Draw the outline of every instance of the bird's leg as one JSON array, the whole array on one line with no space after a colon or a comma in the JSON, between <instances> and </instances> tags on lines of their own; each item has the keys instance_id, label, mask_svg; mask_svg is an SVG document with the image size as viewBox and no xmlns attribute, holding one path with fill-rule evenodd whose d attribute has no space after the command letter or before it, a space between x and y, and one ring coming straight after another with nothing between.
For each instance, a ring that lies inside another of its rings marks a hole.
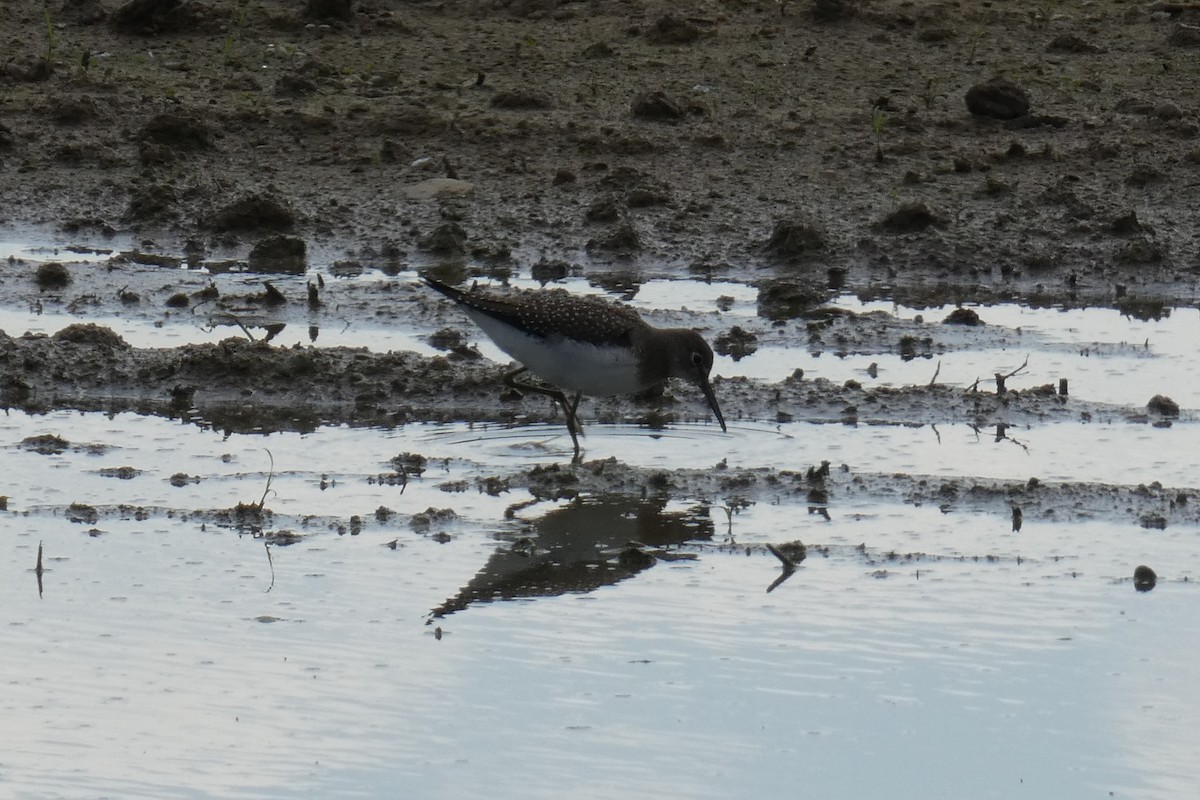
<instances>
[{"instance_id":1,"label":"bird's leg","mask_svg":"<svg viewBox=\"0 0 1200 800\"><path fill-rule=\"evenodd\" d=\"M526 391L544 395L557 402L562 408L566 417L566 425L573 442L576 459L581 451L578 436L583 434L582 427L577 419L576 410L582 396L582 392L577 392L573 401L569 401L564 393L558 389L536 385L517 380L517 376L528 371L522 367L504 375L503 382L508 386L519 391Z\"/></svg>"}]
</instances>

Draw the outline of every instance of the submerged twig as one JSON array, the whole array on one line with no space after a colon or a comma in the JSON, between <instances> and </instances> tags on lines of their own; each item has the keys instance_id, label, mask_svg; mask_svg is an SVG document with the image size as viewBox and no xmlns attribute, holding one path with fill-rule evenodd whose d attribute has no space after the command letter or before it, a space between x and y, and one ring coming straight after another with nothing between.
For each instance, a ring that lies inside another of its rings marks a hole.
<instances>
[{"instance_id":1,"label":"submerged twig","mask_svg":"<svg viewBox=\"0 0 1200 800\"><path fill-rule=\"evenodd\" d=\"M270 460L270 468L265 488L262 497L257 505L257 510L262 511L264 507L266 499L271 490L271 483L273 479L274 464L273 460L273 456L270 450L266 448L264 448L268 455Z\"/></svg>"},{"instance_id":2,"label":"submerged twig","mask_svg":"<svg viewBox=\"0 0 1200 800\"><path fill-rule=\"evenodd\" d=\"M264 546L267 556L271 574L271 580L270 584L264 593L269 593L273 588L275 577L273 565L273 559L270 550L269 542L264 541Z\"/></svg>"},{"instance_id":3,"label":"submerged twig","mask_svg":"<svg viewBox=\"0 0 1200 800\"><path fill-rule=\"evenodd\" d=\"M35 572L37 579L39 595L40 600L43 596L43 575L44 571L43 566L43 543L39 542Z\"/></svg>"}]
</instances>

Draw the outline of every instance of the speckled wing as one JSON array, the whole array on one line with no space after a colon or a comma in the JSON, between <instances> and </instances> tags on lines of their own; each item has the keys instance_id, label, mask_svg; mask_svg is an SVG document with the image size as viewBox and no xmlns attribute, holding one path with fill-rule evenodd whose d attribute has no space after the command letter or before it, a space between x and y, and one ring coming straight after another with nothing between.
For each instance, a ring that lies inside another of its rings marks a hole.
<instances>
[{"instance_id":1,"label":"speckled wing","mask_svg":"<svg viewBox=\"0 0 1200 800\"><path fill-rule=\"evenodd\" d=\"M578 297L558 289L536 293L536 303L532 292L518 293L508 296L495 296L477 292L466 292L424 275L429 285L462 305L534 336L545 337L562 336L595 345L630 345L632 331L648 326L633 310L598 298Z\"/></svg>"}]
</instances>

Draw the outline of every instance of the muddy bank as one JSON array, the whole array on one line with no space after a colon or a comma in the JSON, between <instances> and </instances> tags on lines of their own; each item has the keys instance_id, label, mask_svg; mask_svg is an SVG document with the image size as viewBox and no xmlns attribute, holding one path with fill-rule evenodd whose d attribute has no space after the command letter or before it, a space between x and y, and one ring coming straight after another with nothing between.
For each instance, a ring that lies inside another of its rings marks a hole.
<instances>
[{"instance_id":1,"label":"muddy bank","mask_svg":"<svg viewBox=\"0 0 1200 800\"><path fill-rule=\"evenodd\" d=\"M1031 1L1003 5L916 7L900 2L698 4L678 18L659 5L635 3L310 4L209 0L122 11L119 0L49 3L12 0L0 12L11 46L0 69L0 225L52 224L71 234L134 236L148 249L175 255L230 249L243 254L282 234L316 251L393 259L465 259L482 268L526 267L546 256L602 272L719 275L755 282L782 275L845 288L953 302L987 296L1113 303L1132 297L1191 303L1200 298L1195 272L1199 119L1194 95L1195 15L1108 2L1070 8ZM998 75L1014 87L971 104L969 91Z\"/></svg>"},{"instance_id":2,"label":"muddy bank","mask_svg":"<svg viewBox=\"0 0 1200 800\"><path fill-rule=\"evenodd\" d=\"M30 335L14 338L0 332L0 405L35 413L64 408L115 411L130 410L191 418L233 431L310 430L319 423L390 426L416 421L539 422L559 419L553 405L541 397L522 397L499 380L507 367L486 360L470 349L430 358L409 352L374 353L363 348L286 348L240 338L176 348L133 348L111 329L90 325L71 325L52 336ZM1062 396L1053 385L999 392L993 381L966 388L938 384L902 387L865 387L853 380L840 384L797 376L770 384L744 378L716 379L714 385L727 420L903 425L963 423L978 427L1034 424L1055 421L1166 424L1192 413L1173 408L1133 408ZM580 412L588 422L630 422L657 429L675 422L707 419L703 398L688 386L671 384L662 391L631 398L585 399Z\"/></svg>"}]
</instances>

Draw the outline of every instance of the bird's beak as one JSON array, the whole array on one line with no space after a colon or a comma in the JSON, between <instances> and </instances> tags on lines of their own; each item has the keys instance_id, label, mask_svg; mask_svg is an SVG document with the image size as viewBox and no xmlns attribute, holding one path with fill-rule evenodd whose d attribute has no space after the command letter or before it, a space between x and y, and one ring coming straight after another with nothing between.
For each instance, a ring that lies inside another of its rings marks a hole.
<instances>
[{"instance_id":1,"label":"bird's beak","mask_svg":"<svg viewBox=\"0 0 1200 800\"><path fill-rule=\"evenodd\" d=\"M698 383L710 407L713 411L724 433L727 430L725 422L717 400L708 378L706 374L700 373L698 377Z\"/></svg>"}]
</instances>

